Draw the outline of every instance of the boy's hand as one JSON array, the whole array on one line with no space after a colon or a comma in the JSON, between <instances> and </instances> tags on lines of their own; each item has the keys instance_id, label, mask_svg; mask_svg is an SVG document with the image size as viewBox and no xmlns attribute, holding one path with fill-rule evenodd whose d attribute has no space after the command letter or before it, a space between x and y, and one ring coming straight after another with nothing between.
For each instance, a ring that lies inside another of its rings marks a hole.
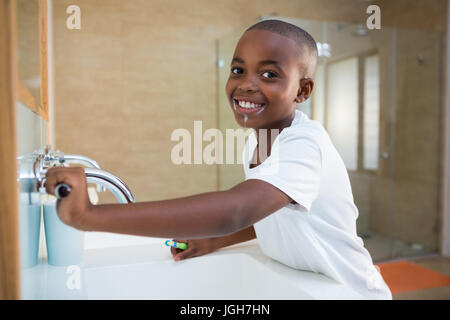
<instances>
[{"instance_id":1,"label":"boy's hand","mask_svg":"<svg viewBox=\"0 0 450 320\"><path fill-rule=\"evenodd\" d=\"M56 185L63 183L69 185L71 189L70 194L66 197L57 201L57 210L60 220L66 224L82 230L86 230L86 220L89 213L93 206L90 201L87 190L86 176L83 168L79 167L66 168L64 167L54 167L49 169L46 175L46 180L45 187L47 193L54 195Z\"/></svg>"},{"instance_id":2,"label":"boy's hand","mask_svg":"<svg viewBox=\"0 0 450 320\"><path fill-rule=\"evenodd\" d=\"M183 250L172 247L170 249L173 257L175 261L177 261L189 258L196 257L210 253L216 250L213 238L204 238L206 239L183 240L172 240L178 242L182 242L187 244L187 249Z\"/></svg>"},{"instance_id":3,"label":"boy's hand","mask_svg":"<svg viewBox=\"0 0 450 320\"><path fill-rule=\"evenodd\" d=\"M188 248L185 250L177 249L173 247L170 248L172 254L175 261L183 260L184 259L204 255L225 247L235 244L251 240L256 238L256 234L253 225L236 233L222 237L208 238L189 240L172 240L178 242L183 242L187 244Z\"/></svg>"}]
</instances>

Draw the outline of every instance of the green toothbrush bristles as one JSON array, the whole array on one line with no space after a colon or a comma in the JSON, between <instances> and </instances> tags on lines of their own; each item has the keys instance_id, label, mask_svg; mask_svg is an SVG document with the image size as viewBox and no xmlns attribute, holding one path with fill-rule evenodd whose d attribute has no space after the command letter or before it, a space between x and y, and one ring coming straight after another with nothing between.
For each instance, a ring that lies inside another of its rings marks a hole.
<instances>
[{"instance_id":1,"label":"green toothbrush bristles","mask_svg":"<svg viewBox=\"0 0 450 320\"><path fill-rule=\"evenodd\" d=\"M186 250L187 248L187 244L185 243L176 243L176 247L182 250Z\"/></svg>"}]
</instances>

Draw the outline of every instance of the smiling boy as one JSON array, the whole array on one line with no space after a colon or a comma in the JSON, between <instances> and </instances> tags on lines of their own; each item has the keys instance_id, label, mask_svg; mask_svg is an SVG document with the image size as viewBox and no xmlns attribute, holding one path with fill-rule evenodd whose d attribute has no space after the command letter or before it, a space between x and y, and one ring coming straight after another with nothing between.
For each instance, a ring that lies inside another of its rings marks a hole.
<instances>
[{"instance_id":1,"label":"smiling boy","mask_svg":"<svg viewBox=\"0 0 450 320\"><path fill-rule=\"evenodd\" d=\"M188 250L171 249L175 260L202 255L233 244L257 238L262 251L270 257L293 268L321 273L352 288L364 298L375 299L392 299L390 291L375 267L369 254L356 232L357 209L354 203L348 174L342 160L323 127L296 109L297 104L309 99L314 86L313 76L317 60L317 48L314 39L305 31L293 25L277 20L265 20L251 27L243 34L235 49L226 90L232 112L240 125L255 129L249 138L243 151L245 181L226 191L212 192L171 200L126 204L92 205L89 201L84 170L80 168L51 168L47 174L46 190L53 195L56 184L64 182L73 188L68 197L58 201L58 213L63 222L85 231L98 231L189 240L176 240L187 242Z\"/></svg>"}]
</instances>

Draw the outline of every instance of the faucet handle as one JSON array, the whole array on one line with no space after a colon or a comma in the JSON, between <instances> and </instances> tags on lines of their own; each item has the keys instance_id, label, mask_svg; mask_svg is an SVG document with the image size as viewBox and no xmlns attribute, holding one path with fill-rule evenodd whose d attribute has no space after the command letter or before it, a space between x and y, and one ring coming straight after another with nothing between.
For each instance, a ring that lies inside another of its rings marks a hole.
<instances>
[{"instance_id":1,"label":"faucet handle","mask_svg":"<svg viewBox=\"0 0 450 320\"><path fill-rule=\"evenodd\" d=\"M63 164L65 162L64 153L59 150L56 150L55 155L55 160L56 158L59 162L59 163Z\"/></svg>"},{"instance_id":2,"label":"faucet handle","mask_svg":"<svg viewBox=\"0 0 450 320\"><path fill-rule=\"evenodd\" d=\"M48 146L45 151L44 158L49 161L57 161L60 163L64 163L65 161L64 157L64 153L59 150L54 151L53 149L49 149Z\"/></svg>"},{"instance_id":3,"label":"faucet handle","mask_svg":"<svg viewBox=\"0 0 450 320\"><path fill-rule=\"evenodd\" d=\"M39 192L44 191L40 188L43 188L45 180L45 176L48 170L53 167L58 166L64 166L64 154L58 150L56 152L52 150L48 145L43 152L41 149L37 155L36 160L34 164L34 170L35 176L38 180L39 184Z\"/></svg>"}]
</instances>

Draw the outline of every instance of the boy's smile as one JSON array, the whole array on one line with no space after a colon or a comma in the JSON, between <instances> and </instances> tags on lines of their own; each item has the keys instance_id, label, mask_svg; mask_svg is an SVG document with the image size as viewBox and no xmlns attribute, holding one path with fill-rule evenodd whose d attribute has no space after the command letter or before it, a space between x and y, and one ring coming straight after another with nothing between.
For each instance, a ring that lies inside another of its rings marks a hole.
<instances>
[{"instance_id":1,"label":"boy's smile","mask_svg":"<svg viewBox=\"0 0 450 320\"><path fill-rule=\"evenodd\" d=\"M265 30L256 30L246 31L237 44L231 64L231 71L226 87L226 92L236 120L240 125L257 129L282 129L290 125L293 120L296 104L307 99L311 93L313 82L308 78L305 91L305 85L301 86L301 79L305 76L302 72L301 49L294 41L284 36Z\"/></svg>"}]
</instances>

